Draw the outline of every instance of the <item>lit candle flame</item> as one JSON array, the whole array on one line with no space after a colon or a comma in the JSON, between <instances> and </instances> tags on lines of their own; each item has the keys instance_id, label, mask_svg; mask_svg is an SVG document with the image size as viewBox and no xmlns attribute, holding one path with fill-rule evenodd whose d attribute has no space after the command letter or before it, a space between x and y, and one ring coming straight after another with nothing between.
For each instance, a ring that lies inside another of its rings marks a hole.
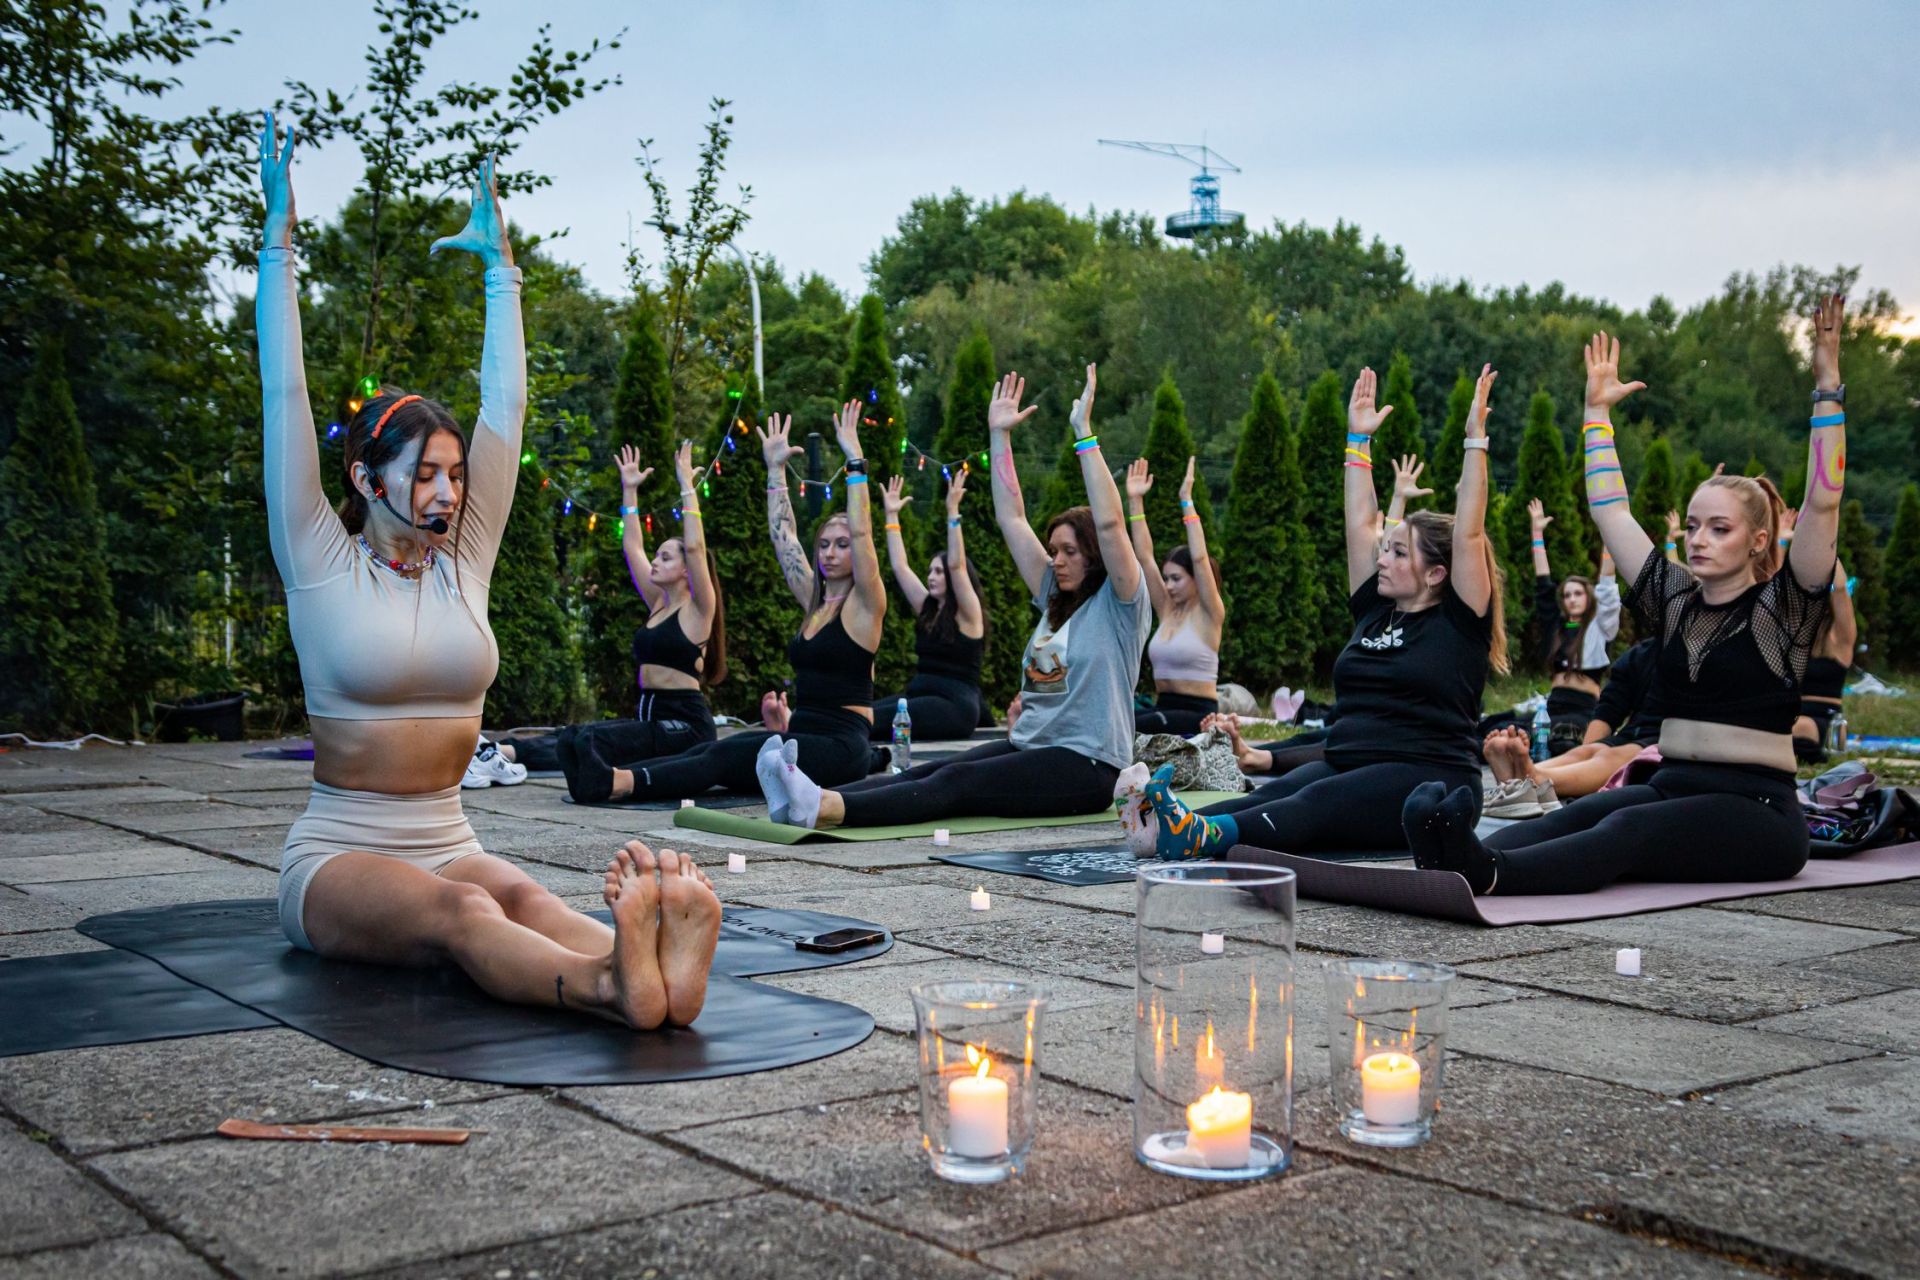
<instances>
[{"instance_id":1,"label":"lit candle flame","mask_svg":"<svg viewBox=\"0 0 1920 1280\"><path fill-rule=\"evenodd\" d=\"M968 1064L975 1067L974 1073L977 1077L984 1078L988 1075L992 1065L991 1057L969 1042L965 1047Z\"/></svg>"}]
</instances>

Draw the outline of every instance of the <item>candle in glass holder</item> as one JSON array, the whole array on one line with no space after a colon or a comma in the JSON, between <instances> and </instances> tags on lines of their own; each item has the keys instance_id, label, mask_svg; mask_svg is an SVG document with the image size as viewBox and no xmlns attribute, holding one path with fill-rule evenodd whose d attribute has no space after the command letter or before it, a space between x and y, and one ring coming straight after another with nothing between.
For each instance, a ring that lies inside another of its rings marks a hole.
<instances>
[{"instance_id":1,"label":"candle in glass holder","mask_svg":"<svg viewBox=\"0 0 1920 1280\"><path fill-rule=\"evenodd\" d=\"M1210 1020L1205 1033L1196 1043L1196 1076L1198 1083L1198 1092L1204 1095L1210 1090L1217 1091L1224 1082L1224 1060L1216 1048L1213 1027Z\"/></svg>"},{"instance_id":2,"label":"candle in glass holder","mask_svg":"<svg viewBox=\"0 0 1920 1280\"><path fill-rule=\"evenodd\" d=\"M1362 1111L1368 1123L1382 1125L1402 1125L1418 1123L1420 1116L1421 1067L1413 1057L1398 1051L1372 1054L1361 1063L1362 1095Z\"/></svg>"},{"instance_id":3,"label":"candle in glass holder","mask_svg":"<svg viewBox=\"0 0 1920 1280\"><path fill-rule=\"evenodd\" d=\"M1216 1086L1208 1094L1189 1106L1186 1112L1189 1131L1187 1147L1200 1156L1209 1169L1243 1169L1251 1159L1251 1095L1243 1092L1228 1092Z\"/></svg>"},{"instance_id":4,"label":"candle in glass holder","mask_svg":"<svg viewBox=\"0 0 1920 1280\"><path fill-rule=\"evenodd\" d=\"M992 1059L969 1043L966 1048L968 1060L975 1070L953 1079L948 1088L948 1148L953 1154L977 1158L991 1158L1003 1155L1008 1149L1008 1086L1006 1081L990 1075Z\"/></svg>"},{"instance_id":5,"label":"candle in glass holder","mask_svg":"<svg viewBox=\"0 0 1920 1280\"><path fill-rule=\"evenodd\" d=\"M976 911L988 911L991 905L990 894L983 887L978 886L970 895L970 909Z\"/></svg>"}]
</instances>

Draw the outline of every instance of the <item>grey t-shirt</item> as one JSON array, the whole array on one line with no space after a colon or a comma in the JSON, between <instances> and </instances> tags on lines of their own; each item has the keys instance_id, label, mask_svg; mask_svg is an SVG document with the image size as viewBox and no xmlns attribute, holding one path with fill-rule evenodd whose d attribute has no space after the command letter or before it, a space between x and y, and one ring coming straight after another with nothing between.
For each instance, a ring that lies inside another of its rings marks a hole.
<instances>
[{"instance_id":1,"label":"grey t-shirt","mask_svg":"<svg viewBox=\"0 0 1920 1280\"><path fill-rule=\"evenodd\" d=\"M1024 654L1021 688L1022 712L1009 739L1016 748L1062 747L1123 770L1131 762L1134 733L1133 692L1139 678L1141 655L1153 621L1144 580L1138 583L1133 601L1119 600L1111 578L1055 632L1046 620L1045 603L1057 590L1053 569L1048 565L1039 595L1032 601L1042 614Z\"/></svg>"}]
</instances>

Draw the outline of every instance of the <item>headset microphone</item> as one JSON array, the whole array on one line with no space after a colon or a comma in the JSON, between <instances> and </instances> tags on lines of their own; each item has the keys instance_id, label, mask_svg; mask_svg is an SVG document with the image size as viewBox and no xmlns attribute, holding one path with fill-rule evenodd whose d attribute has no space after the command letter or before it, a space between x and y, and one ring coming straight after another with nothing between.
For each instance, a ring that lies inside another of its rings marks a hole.
<instances>
[{"instance_id":1,"label":"headset microphone","mask_svg":"<svg viewBox=\"0 0 1920 1280\"><path fill-rule=\"evenodd\" d=\"M446 518L441 516L434 516L424 521L417 522L407 521L417 529L430 532L436 535L444 535L449 531L450 525ZM408 520L390 502L383 487L376 490L375 496L397 519Z\"/></svg>"}]
</instances>

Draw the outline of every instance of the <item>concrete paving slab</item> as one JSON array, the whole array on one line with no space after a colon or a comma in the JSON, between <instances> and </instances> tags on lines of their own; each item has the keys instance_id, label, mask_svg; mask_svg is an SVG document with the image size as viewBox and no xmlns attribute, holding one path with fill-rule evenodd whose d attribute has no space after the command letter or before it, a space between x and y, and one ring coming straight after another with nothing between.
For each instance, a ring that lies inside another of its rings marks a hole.
<instances>
[{"instance_id":1,"label":"concrete paving slab","mask_svg":"<svg viewBox=\"0 0 1920 1280\"><path fill-rule=\"evenodd\" d=\"M150 841L117 850L101 851L0 860L0 882L18 887L125 876L144 876L216 872L234 866L230 861L192 850Z\"/></svg>"},{"instance_id":2,"label":"concrete paving slab","mask_svg":"<svg viewBox=\"0 0 1920 1280\"><path fill-rule=\"evenodd\" d=\"M215 871L73 881L32 886L24 892L33 905L29 918L52 922L30 926L37 928L67 928L92 915L144 907L237 898L272 898L277 891L277 874L263 869L230 867ZM6 931L10 908L5 894L19 892L10 889L0 895L0 931Z\"/></svg>"},{"instance_id":3,"label":"concrete paving slab","mask_svg":"<svg viewBox=\"0 0 1920 1280\"><path fill-rule=\"evenodd\" d=\"M1730 1027L1552 996L1545 996L1463 1010L1451 1020L1449 1046L1461 1052L1517 1062L1673 1096L1864 1055L1859 1048L1738 1027Z\"/></svg>"},{"instance_id":4,"label":"concrete paving slab","mask_svg":"<svg viewBox=\"0 0 1920 1280\"><path fill-rule=\"evenodd\" d=\"M220 1274L190 1252L178 1241L162 1234L150 1233L0 1259L0 1280L71 1280L75 1277L112 1277L116 1280L212 1280Z\"/></svg>"},{"instance_id":5,"label":"concrete paving slab","mask_svg":"<svg viewBox=\"0 0 1920 1280\"><path fill-rule=\"evenodd\" d=\"M1900 987L1920 987L1920 940L1911 940L1835 955L1814 963L1811 967L1826 972L1834 972Z\"/></svg>"},{"instance_id":6,"label":"concrete paving slab","mask_svg":"<svg viewBox=\"0 0 1920 1280\"><path fill-rule=\"evenodd\" d=\"M310 779L304 779L296 785L282 785L276 782L248 789L213 790L209 794L209 800L245 807L305 810L311 795Z\"/></svg>"},{"instance_id":7,"label":"concrete paving slab","mask_svg":"<svg viewBox=\"0 0 1920 1280\"><path fill-rule=\"evenodd\" d=\"M1750 964L1777 964L1813 959L1900 940L1896 933L1697 907L1554 926L1556 933L1607 940L1617 947L1653 948L1741 958Z\"/></svg>"},{"instance_id":8,"label":"concrete paving slab","mask_svg":"<svg viewBox=\"0 0 1920 1280\"><path fill-rule=\"evenodd\" d=\"M1401 957L1453 964L1535 953L1575 945L1575 940L1545 928L1525 925L1494 929L1421 918L1352 905L1335 905L1300 913L1296 918L1297 945L1345 955Z\"/></svg>"},{"instance_id":9,"label":"concrete paving slab","mask_svg":"<svg viewBox=\"0 0 1920 1280\"><path fill-rule=\"evenodd\" d=\"M169 841L201 851L247 862L257 866L277 869L291 820L281 822L204 830L183 830L166 833Z\"/></svg>"},{"instance_id":10,"label":"concrete paving slab","mask_svg":"<svg viewBox=\"0 0 1920 1280\"><path fill-rule=\"evenodd\" d=\"M1167 1274L1204 1276L1211 1280L1263 1280L1286 1275L1322 1277L1438 1276L1518 1277L1720 1278L1763 1274L1703 1253L1618 1233L1576 1219L1514 1209L1495 1200L1384 1174L1341 1169L1307 1176L1298 1175L1148 1214L1130 1216L984 1251L984 1261L1017 1274L1104 1280L1120 1275ZM1311 1224L1310 1230L1275 1229L1282 1223Z\"/></svg>"},{"instance_id":11,"label":"concrete paving slab","mask_svg":"<svg viewBox=\"0 0 1920 1280\"><path fill-rule=\"evenodd\" d=\"M1097 1005L1130 1010L1133 999L1133 986L1106 986L1014 965L959 958L914 963L864 964L770 976L758 981L855 1005L871 1014L882 1029L911 1034L915 1024L908 988L924 983L960 980L972 981L1015 980L1034 982L1049 990L1052 1010Z\"/></svg>"},{"instance_id":12,"label":"concrete paving slab","mask_svg":"<svg viewBox=\"0 0 1920 1280\"><path fill-rule=\"evenodd\" d=\"M1742 1022L1874 994L1888 988L1866 980L1792 967L1757 964L1750 959L1657 947L1643 950L1641 978L1616 975L1616 947L1611 943L1597 943L1564 950L1463 966L1463 971L1498 980L1599 1001L1718 1022Z\"/></svg>"},{"instance_id":13,"label":"concrete paving slab","mask_svg":"<svg viewBox=\"0 0 1920 1280\"><path fill-rule=\"evenodd\" d=\"M463 1146L251 1142L211 1139L98 1156L91 1165L178 1233L233 1270L246 1274L297 1277L331 1275L410 1263L506 1245L522 1238L574 1231L748 1193L754 1184L540 1097L520 1096L436 1109L433 1125L486 1129Z\"/></svg>"},{"instance_id":14,"label":"concrete paving slab","mask_svg":"<svg viewBox=\"0 0 1920 1280\"><path fill-rule=\"evenodd\" d=\"M1135 927L1133 919L1109 913L1055 910L1051 914L1017 919L1018 928L1010 928L1005 918L977 923L944 924L928 929L907 929L901 936L937 949L1008 965L1023 965L1042 971L1132 987L1135 981ZM1032 901L998 894L992 898L996 908L984 915L997 915L1015 902L1032 906ZM938 893L964 902L964 890L940 887Z\"/></svg>"},{"instance_id":15,"label":"concrete paving slab","mask_svg":"<svg viewBox=\"0 0 1920 1280\"><path fill-rule=\"evenodd\" d=\"M43 833L74 833L93 829L94 825L86 820L44 811L28 804L15 802L9 799L0 799L0 844L10 844L20 837Z\"/></svg>"},{"instance_id":16,"label":"concrete paving slab","mask_svg":"<svg viewBox=\"0 0 1920 1280\"><path fill-rule=\"evenodd\" d=\"M280 806L238 805L210 799L194 801L143 804L112 816L109 820L119 827L148 834L163 834L179 831L215 830L225 827L246 827L281 821L290 823L306 806Z\"/></svg>"},{"instance_id":17,"label":"concrete paving slab","mask_svg":"<svg viewBox=\"0 0 1920 1280\"><path fill-rule=\"evenodd\" d=\"M1816 921L1920 936L1920 894L1908 901L1899 900L1893 893L1898 885L1878 885L1742 899L1714 905L1712 909Z\"/></svg>"},{"instance_id":18,"label":"concrete paving slab","mask_svg":"<svg viewBox=\"0 0 1920 1280\"><path fill-rule=\"evenodd\" d=\"M62 818L61 822L67 824L59 829L25 834L0 834L0 871L8 860L142 847L149 843L144 836L88 822L84 823Z\"/></svg>"},{"instance_id":19,"label":"concrete paving slab","mask_svg":"<svg viewBox=\"0 0 1920 1280\"><path fill-rule=\"evenodd\" d=\"M1752 1025L1758 1029L1900 1052L1920 1053L1920 990L1908 988L1760 1020Z\"/></svg>"},{"instance_id":20,"label":"concrete paving slab","mask_svg":"<svg viewBox=\"0 0 1920 1280\"><path fill-rule=\"evenodd\" d=\"M0 1122L0 1165L7 1173L0 1181L0 1256L26 1253L135 1233L144 1228L139 1216L54 1153L45 1143L8 1123Z\"/></svg>"},{"instance_id":21,"label":"concrete paving slab","mask_svg":"<svg viewBox=\"0 0 1920 1280\"><path fill-rule=\"evenodd\" d=\"M44 930L68 930L83 915L77 914L69 905L0 884L0 936Z\"/></svg>"},{"instance_id":22,"label":"concrete paving slab","mask_svg":"<svg viewBox=\"0 0 1920 1280\"><path fill-rule=\"evenodd\" d=\"M115 813L131 813L148 804L205 800L204 794L163 785L95 785L81 789L42 793L14 793L14 798L51 812L80 816L112 817Z\"/></svg>"},{"instance_id":23,"label":"concrete paving slab","mask_svg":"<svg viewBox=\"0 0 1920 1280\"><path fill-rule=\"evenodd\" d=\"M106 949L104 945L70 930L49 930L45 932L0 934L0 960L73 953Z\"/></svg>"},{"instance_id":24,"label":"concrete paving slab","mask_svg":"<svg viewBox=\"0 0 1920 1280\"><path fill-rule=\"evenodd\" d=\"M66 1149L84 1155L165 1140L207 1137L227 1117L288 1124L389 1112L413 1111L414 1118L392 1117L382 1123L437 1124L437 1111L452 1104L502 1094L501 1086L442 1079L379 1067L290 1029L269 1029L126 1045L106 1046L0 1059L0 1101L31 1125L55 1135Z\"/></svg>"},{"instance_id":25,"label":"concrete paving slab","mask_svg":"<svg viewBox=\"0 0 1920 1280\"><path fill-rule=\"evenodd\" d=\"M931 934L960 928L1015 929L1055 916L1058 911L1026 899L994 897L988 912L972 912L967 891L912 883L897 884L880 877L849 877L845 888L758 896L758 905L830 912L879 923L898 935Z\"/></svg>"},{"instance_id":26,"label":"concrete paving slab","mask_svg":"<svg viewBox=\"0 0 1920 1280\"><path fill-rule=\"evenodd\" d=\"M1791 1074L1717 1094L1716 1103L1731 1113L1760 1116L1784 1123L1811 1126L1828 1132L1900 1146L1920 1156L1920 1056L1887 1054Z\"/></svg>"}]
</instances>

